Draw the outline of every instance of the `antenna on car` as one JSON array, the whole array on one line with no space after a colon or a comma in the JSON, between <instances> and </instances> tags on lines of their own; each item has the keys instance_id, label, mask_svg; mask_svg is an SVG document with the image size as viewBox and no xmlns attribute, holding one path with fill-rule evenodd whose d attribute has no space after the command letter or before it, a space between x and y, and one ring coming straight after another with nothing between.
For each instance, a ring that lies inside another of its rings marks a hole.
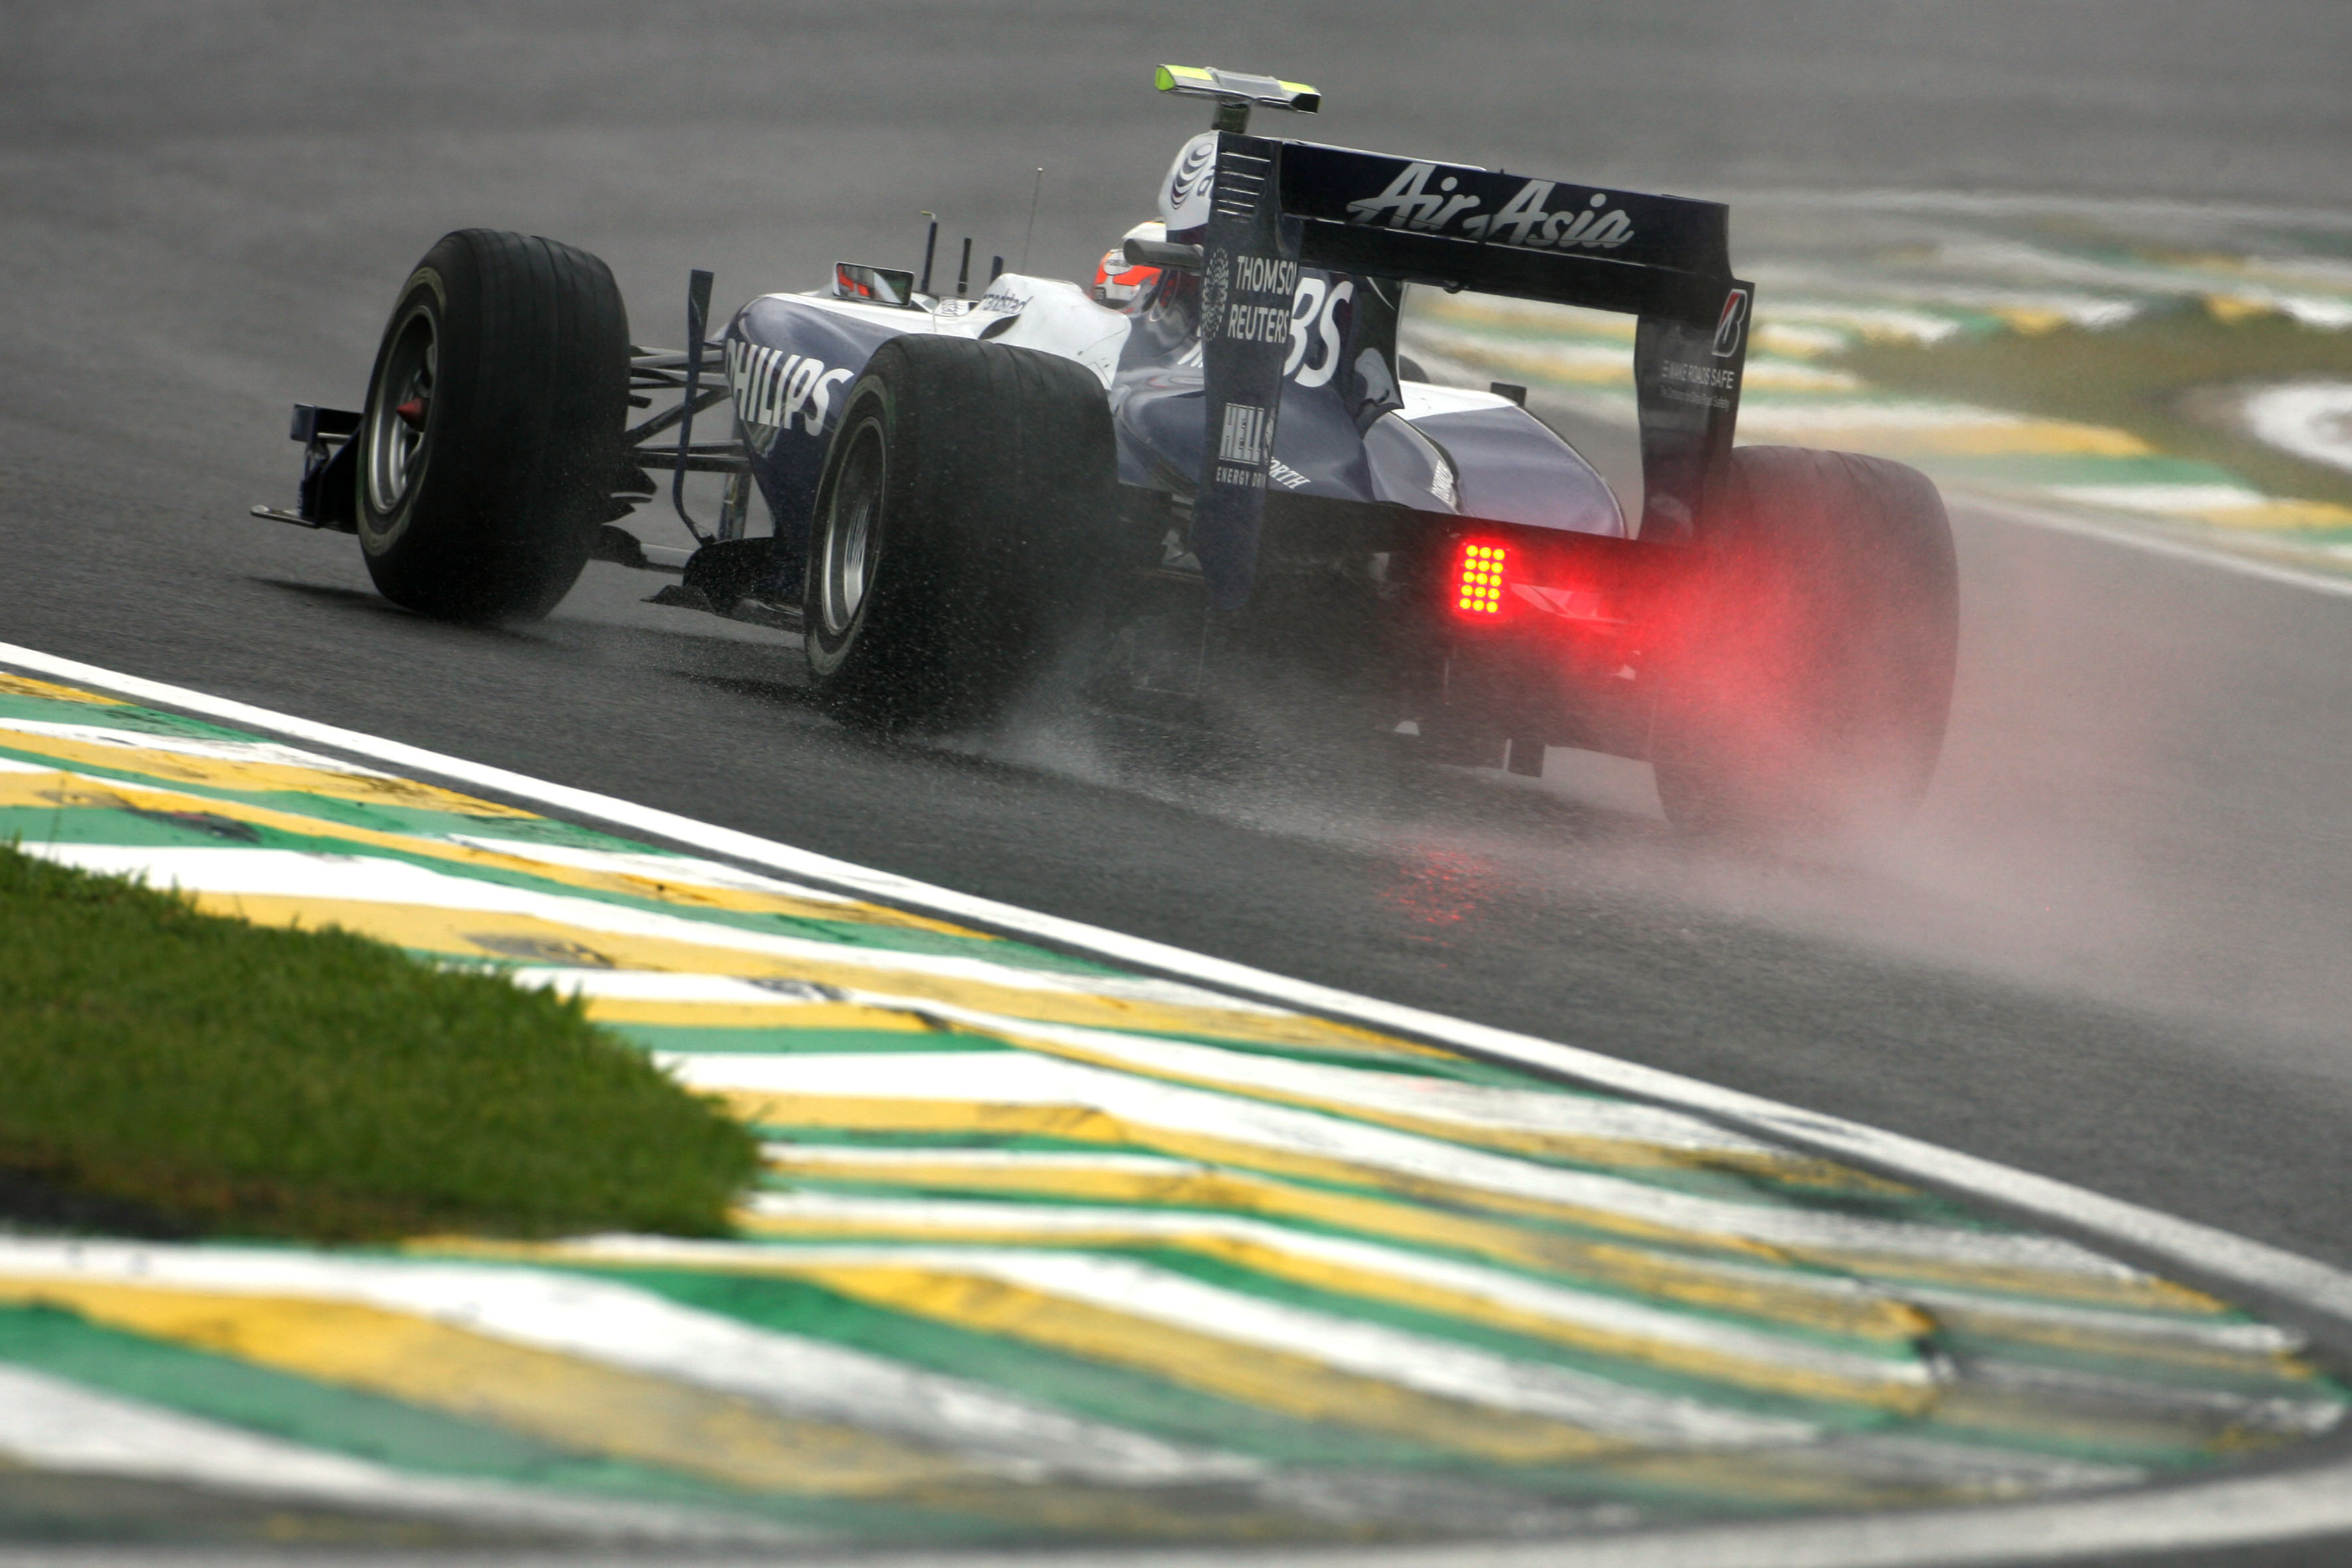
<instances>
[{"instance_id":1,"label":"antenna on car","mask_svg":"<svg viewBox=\"0 0 2352 1568\"><path fill-rule=\"evenodd\" d=\"M958 298L967 296L972 242L971 237L966 236L962 241L961 253L957 283Z\"/></svg>"},{"instance_id":2,"label":"antenna on car","mask_svg":"<svg viewBox=\"0 0 2352 1568\"><path fill-rule=\"evenodd\" d=\"M1307 113L1319 112L1320 92L1311 85L1216 68L1162 64L1156 68L1154 80L1157 89L1184 96L1210 97L1217 103L1212 129L1223 132L1247 132L1252 108L1257 106Z\"/></svg>"},{"instance_id":3,"label":"antenna on car","mask_svg":"<svg viewBox=\"0 0 2352 1568\"><path fill-rule=\"evenodd\" d=\"M1044 166L1038 166L1033 183L1033 202L1024 237L1023 258L1024 274L1027 274L1039 195L1042 189L1042 177L1045 171Z\"/></svg>"},{"instance_id":4,"label":"antenna on car","mask_svg":"<svg viewBox=\"0 0 2352 1568\"><path fill-rule=\"evenodd\" d=\"M919 214L929 220L928 228L921 278L916 291L927 295L930 293L933 261L939 226L936 215L927 210Z\"/></svg>"}]
</instances>

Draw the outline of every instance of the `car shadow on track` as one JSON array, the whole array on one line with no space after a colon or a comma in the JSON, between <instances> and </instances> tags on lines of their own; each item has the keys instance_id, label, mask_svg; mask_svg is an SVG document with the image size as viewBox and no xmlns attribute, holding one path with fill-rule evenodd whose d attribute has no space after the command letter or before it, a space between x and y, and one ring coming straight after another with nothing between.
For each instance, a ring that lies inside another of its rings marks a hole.
<instances>
[{"instance_id":1,"label":"car shadow on track","mask_svg":"<svg viewBox=\"0 0 2352 1568\"><path fill-rule=\"evenodd\" d=\"M255 577L248 579L257 584L335 607L370 613L380 620L446 629L451 632L520 643L541 641L531 628L491 624L467 625L435 620L397 605L372 590L276 577Z\"/></svg>"}]
</instances>

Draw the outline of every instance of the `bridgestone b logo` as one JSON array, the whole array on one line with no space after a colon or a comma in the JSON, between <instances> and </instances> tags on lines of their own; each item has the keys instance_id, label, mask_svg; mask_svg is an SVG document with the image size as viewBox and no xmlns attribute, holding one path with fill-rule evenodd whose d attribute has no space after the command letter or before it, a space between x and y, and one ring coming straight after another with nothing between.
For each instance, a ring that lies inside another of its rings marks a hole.
<instances>
[{"instance_id":1,"label":"bridgestone b logo","mask_svg":"<svg viewBox=\"0 0 2352 1568\"><path fill-rule=\"evenodd\" d=\"M1711 350L1715 357L1728 358L1738 352L1743 339L1749 303L1749 291L1744 288L1734 288L1727 293Z\"/></svg>"}]
</instances>

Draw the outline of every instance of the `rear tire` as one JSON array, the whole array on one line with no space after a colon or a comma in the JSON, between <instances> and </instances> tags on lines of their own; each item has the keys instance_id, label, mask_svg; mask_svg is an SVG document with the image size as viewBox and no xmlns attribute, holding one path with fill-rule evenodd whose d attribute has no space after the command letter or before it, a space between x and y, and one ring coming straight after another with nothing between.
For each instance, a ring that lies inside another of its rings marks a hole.
<instances>
[{"instance_id":1,"label":"rear tire","mask_svg":"<svg viewBox=\"0 0 2352 1568\"><path fill-rule=\"evenodd\" d=\"M1659 794L1670 822L1695 832L1773 837L1823 832L1908 814L1925 794L1941 748L1953 684L1958 637L1957 569L1948 517L1933 484L1915 469L1874 457L1759 446L1733 451L1721 503L1712 506L1679 603L1652 752Z\"/></svg>"},{"instance_id":2,"label":"rear tire","mask_svg":"<svg viewBox=\"0 0 2352 1568\"><path fill-rule=\"evenodd\" d=\"M806 645L814 687L824 707L846 721L883 731L929 730L990 721L1073 649L1100 589L1115 500L1116 450L1102 384L1080 364L1039 352L957 338L906 335L883 344L852 388L830 445L816 499L804 579Z\"/></svg>"},{"instance_id":3,"label":"rear tire","mask_svg":"<svg viewBox=\"0 0 2352 1568\"><path fill-rule=\"evenodd\" d=\"M604 519L620 459L628 395L628 325L619 291L606 265L591 254L546 239L482 229L448 234L425 255L405 286L380 345L358 437L355 511L365 562L378 590L395 604L437 618L467 622L532 621L552 611L578 577Z\"/></svg>"}]
</instances>

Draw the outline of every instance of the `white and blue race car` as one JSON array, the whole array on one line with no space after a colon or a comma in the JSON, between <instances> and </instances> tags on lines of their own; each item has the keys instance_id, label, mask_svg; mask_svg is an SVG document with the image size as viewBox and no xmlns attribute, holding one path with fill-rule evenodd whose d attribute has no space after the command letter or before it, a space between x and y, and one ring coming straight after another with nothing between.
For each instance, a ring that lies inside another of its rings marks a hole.
<instances>
[{"instance_id":1,"label":"white and blue race car","mask_svg":"<svg viewBox=\"0 0 2352 1568\"><path fill-rule=\"evenodd\" d=\"M591 558L682 574L659 599L800 631L814 696L845 720L894 731L981 724L1044 681L1068 699L1181 712L1213 703L1246 669L1314 695L1293 710L1343 724L1415 731L1433 756L1537 773L1552 744L1650 759L1670 816L1696 828L1811 828L1917 800L1941 747L1958 637L1956 570L1942 502L1924 476L1875 458L1733 444L1753 288L1731 275L1725 206L1252 134L1252 110L1315 110L1313 89L1264 76L1161 66L1160 88L1214 102L1214 127L1185 142L1159 194L1160 215L1108 258L1095 287L996 270L971 294L968 240L953 296L917 271L840 263L824 289L752 299L709 337L708 272L691 275L687 351L635 348L611 272L591 254L538 237L465 229L434 245L400 292L360 412L297 405L306 460L298 509L257 514L356 533L378 589L420 614L467 621L528 619L552 610ZM1484 392L1429 384L1396 346L1406 287L1461 289L1632 313L1643 490L1631 513L1590 464L1501 384ZM668 560L620 525L659 495L658 472L699 549ZM725 475L725 500L706 527L684 503L690 471ZM725 403L728 438L696 440ZM755 486L773 528L748 531Z\"/></svg>"}]
</instances>

